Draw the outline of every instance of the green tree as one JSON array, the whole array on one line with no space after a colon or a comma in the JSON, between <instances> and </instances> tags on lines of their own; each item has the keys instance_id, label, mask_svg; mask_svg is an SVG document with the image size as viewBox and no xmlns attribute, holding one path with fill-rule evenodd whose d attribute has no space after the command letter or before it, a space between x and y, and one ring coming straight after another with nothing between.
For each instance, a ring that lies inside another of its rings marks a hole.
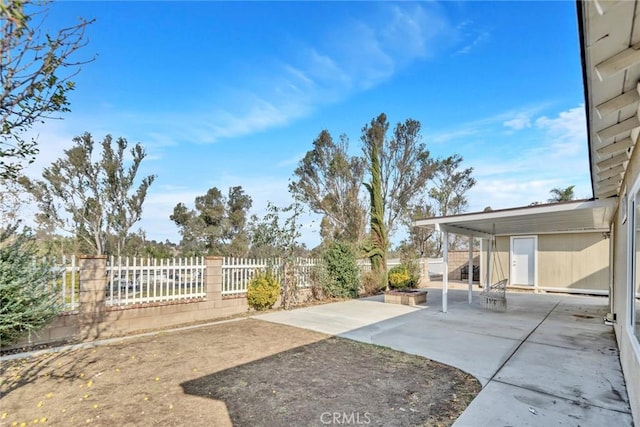
<instances>
[{"instance_id":1,"label":"green tree","mask_svg":"<svg viewBox=\"0 0 640 427\"><path fill-rule=\"evenodd\" d=\"M364 156L369 169L371 181L365 185L369 193L370 199L371 246L369 250L373 268L381 273L383 281L386 271L386 254L388 249L389 237L394 232L397 221L410 216L411 210L425 193L427 182L431 179L437 164L432 160L420 134L421 125L419 121L408 119L403 123L399 122L394 128L391 138L387 137L389 126L386 115L383 113L362 128L362 139Z\"/></svg>"},{"instance_id":2,"label":"green tree","mask_svg":"<svg viewBox=\"0 0 640 427\"><path fill-rule=\"evenodd\" d=\"M323 215L321 226L321 234L324 239L359 243L364 239L366 224L366 206L361 197L361 188L365 171L365 162L361 157L348 155L349 143L347 135L341 135L338 141L335 141L327 130L322 130L313 143L313 149L307 152L294 172L294 180L290 182L289 189L295 199L307 205L313 212Z\"/></svg>"},{"instance_id":3,"label":"green tree","mask_svg":"<svg viewBox=\"0 0 640 427\"><path fill-rule=\"evenodd\" d=\"M476 184L476 180L472 176L473 168L460 169L463 159L459 154L455 154L439 161L438 161L433 178L433 186L429 191L429 196L434 202L434 210L437 216L441 216L456 215L465 211L468 206L467 192Z\"/></svg>"},{"instance_id":4,"label":"green tree","mask_svg":"<svg viewBox=\"0 0 640 427\"><path fill-rule=\"evenodd\" d=\"M28 231L18 232L15 226L0 233L0 347L14 343L22 337L37 331L56 317L63 308L56 298L58 294L52 284L55 278L55 273L51 266L43 262L33 262L37 252L36 241Z\"/></svg>"},{"instance_id":5,"label":"green tree","mask_svg":"<svg viewBox=\"0 0 640 427\"><path fill-rule=\"evenodd\" d=\"M365 156L368 161L371 182L364 184L369 193L370 201L370 237L371 241L370 245L367 249L368 255L371 261L372 271L378 276L379 280L386 282L386 259L388 248L388 229L385 223L385 208L383 196L381 162L381 151L383 150L384 136L388 128L388 124L385 117L381 120L382 117L378 117L378 121L372 121L371 127L367 127L363 128L363 141L366 135L365 148Z\"/></svg>"},{"instance_id":6,"label":"green tree","mask_svg":"<svg viewBox=\"0 0 640 427\"><path fill-rule=\"evenodd\" d=\"M182 238L181 245L186 252L200 255L205 253L226 256L246 256L249 249L249 238L247 230L247 218L248 212L252 205L252 199L244 191L241 186L229 187L228 195L224 196L218 188L214 187L208 190L205 195L196 197L195 202L195 209L190 209L182 203L176 205L170 219L179 227Z\"/></svg>"},{"instance_id":7,"label":"green tree","mask_svg":"<svg viewBox=\"0 0 640 427\"><path fill-rule=\"evenodd\" d=\"M56 228L72 233L85 245L84 249L90 253L99 255L107 253L119 255L126 244L130 229L141 219L143 205L148 189L155 179L154 174L142 178L136 188L136 178L140 165L146 154L141 145L137 144L130 149L130 159L125 155L128 144L124 138L119 138L114 142L111 136L107 135L101 143L102 153L98 161L93 161L94 141L89 132L73 139L75 145L43 172L43 180L31 180L23 177L22 184L35 198L41 211L37 218L40 223L50 224Z\"/></svg>"},{"instance_id":8,"label":"green tree","mask_svg":"<svg viewBox=\"0 0 640 427\"><path fill-rule=\"evenodd\" d=\"M69 111L68 93L75 88L72 78L80 71L81 61L73 60L74 53L86 45L85 30L92 21L81 20L76 24L61 29L51 34L45 25L47 14L47 1L13 0L0 1L0 118L0 177L16 179L23 166L23 161L32 162L38 152L36 139L25 139L24 133L36 123L49 118L58 118L60 114Z\"/></svg>"},{"instance_id":9,"label":"green tree","mask_svg":"<svg viewBox=\"0 0 640 427\"><path fill-rule=\"evenodd\" d=\"M575 187L573 184L565 188L553 188L550 192L552 196L548 201L552 203L570 201L575 199L574 189Z\"/></svg>"}]
</instances>

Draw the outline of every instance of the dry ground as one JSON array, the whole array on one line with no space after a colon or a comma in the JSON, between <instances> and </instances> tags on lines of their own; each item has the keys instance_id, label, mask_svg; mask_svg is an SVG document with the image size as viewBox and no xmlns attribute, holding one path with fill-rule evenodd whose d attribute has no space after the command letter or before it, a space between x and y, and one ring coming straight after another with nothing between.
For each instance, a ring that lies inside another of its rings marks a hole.
<instances>
[{"instance_id":1,"label":"dry ground","mask_svg":"<svg viewBox=\"0 0 640 427\"><path fill-rule=\"evenodd\" d=\"M3 361L0 370L0 426L23 426L37 424L64 426L86 425L121 426L161 425L166 426L317 426L337 424L393 426L450 425L479 391L480 384L470 376L450 367L419 357L310 331L252 319L244 320L126 340L115 344L34 357L25 360Z\"/></svg>"}]
</instances>

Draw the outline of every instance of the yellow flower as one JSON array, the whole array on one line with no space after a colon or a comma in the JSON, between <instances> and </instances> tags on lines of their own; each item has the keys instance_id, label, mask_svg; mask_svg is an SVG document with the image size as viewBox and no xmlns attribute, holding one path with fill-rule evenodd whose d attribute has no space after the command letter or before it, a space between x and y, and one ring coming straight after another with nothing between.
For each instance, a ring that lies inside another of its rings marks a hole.
<instances>
[{"instance_id":1,"label":"yellow flower","mask_svg":"<svg viewBox=\"0 0 640 427\"><path fill-rule=\"evenodd\" d=\"M45 423L46 422L48 418L46 417L42 417L41 419L40 417L40 422L43 423Z\"/></svg>"},{"instance_id":2,"label":"yellow flower","mask_svg":"<svg viewBox=\"0 0 640 427\"><path fill-rule=\"evenodd\" d=\"M7 416L7 412L2 412L0 415L0 419L5 419Z\"/></svg>"},{"instance_id":3,"label":"yellow flower","mask_svg":"<svg viewBox=\"0 0 640 427\"><path fill-rule=\"evenodd\" d=\"M85 399L87 399L89 396L89 394L86 394L82 397Z\"/></svg>"},{"instance_id":4,"label":"yellow flower","mask_svg":"<svg viewBox=\"0 0 640 427\"><path fill-rule=\"evenodd\" d=\"M95 409L99 408L98 407L98 404L94 404L93 407Z\"/></svg>"},{"instance_id":5,"label":"yellow flower","mask_svg":"<svg viewBox=\"0 0 640 427\"><path fill-rule=\"evenodd\" d=\"M156 382L160 380L159 376L158 378L157 376L155 379Z\"/></svg>"},{"instance_id":6,"label":"yellow flower","mask_svg":"<svg viewBox=\"0 0 640 427\"><path fill-rule=\"evenodd\" d=\"M148 400L148 396L145 396L144 399L146 402Z\"/></svg>"},{"instance_id":7,"label":"yellow flower","mask_svg":"<svg viewBox=\"0 0 640 427\"><path fill-rule=\"evenodd\" d=\"M116 372L120 372L120 369L118 368L115 369Z\"/></svg>"},{"instance_id":8,"label":"yellow flower","mask_svg":"<svg viewBox=\"0 0 640 427\"><path fill-rule=\"evenodd\" d=\"M40 400L37 404L37 407L41 407L43 406L43 402L41 401Z\"/></svg>"},{"instance_id":9,"label":"yellow flower","mask_svg":"<svg viewBox=\"0 0 640 427\"><path fill-rule=\"evenodd\" d=\"M52 394L54 393L50 392L46 394L45 395L46 398L50 398L54 395Z\"/></svg>"},{"instance_id":10,"label":"yellow flower","mask_svg":"<svg viewBox=\"0 0 640 427\"><path fill-rule=\"evenodd\" d=\"M87 383L87 387L91 387L93 383L92 379L91 381L90 379Z\"/></svg>"},{"instance_id":11,"label":"yellow flower","mask_svg":"<svg viewBox=\"0 0 640 427\"><path fill-rule=\"evenodd\" d=\"M80 378L82 378L86 375L83 373L82 373L80 374Z\"/></svg>"}]
</instances>

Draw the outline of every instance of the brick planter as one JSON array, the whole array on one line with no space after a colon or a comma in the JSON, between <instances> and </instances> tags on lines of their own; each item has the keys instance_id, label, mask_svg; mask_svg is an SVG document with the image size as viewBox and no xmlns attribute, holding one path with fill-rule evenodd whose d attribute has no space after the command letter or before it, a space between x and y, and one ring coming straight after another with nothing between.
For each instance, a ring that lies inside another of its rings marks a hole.
<instances>
[{"instance_id":1,"label":"brick planter","mask_svg":"<svg viewBox=\"0 0 640 427\"><path fill-rule=\"evenodd\" d=\"M414 289L410 290L396 290L386 291L384 294L384 303L392 303L413 306L421 304L426 303L427 299L427 290L417 290Z\"/></svg>"}]
</instances>

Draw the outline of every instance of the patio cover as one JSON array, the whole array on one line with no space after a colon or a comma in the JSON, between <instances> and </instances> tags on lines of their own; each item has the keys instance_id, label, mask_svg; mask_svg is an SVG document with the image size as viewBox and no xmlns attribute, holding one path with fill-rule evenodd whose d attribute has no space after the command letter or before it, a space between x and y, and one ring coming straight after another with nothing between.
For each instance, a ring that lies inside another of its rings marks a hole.
<instances>
[{"instance_id":1,"label":"patio cover","mask_svg":"<svg viewBox=\"0 0 640 427\"><path fill-rule=\"evenodd\" d=\"M443 233L443 240L446 241L448 233L472 237L489 239L495 236L561 233L569 232L596 231L609 232L614 213L617 206L617 197L612 197L607 199L585 200L546 204L448 216L427 218L415 221L414 226L430 228ZM447 274L443 274L443 286L442 311L446 313L448 284ZM448 250L447 245L443 245L444 257L446 264ZM471 279L469 285L469 302L471 302ZM445 264L445 271L449 268Z\"/></svg>"}]
</instances>

